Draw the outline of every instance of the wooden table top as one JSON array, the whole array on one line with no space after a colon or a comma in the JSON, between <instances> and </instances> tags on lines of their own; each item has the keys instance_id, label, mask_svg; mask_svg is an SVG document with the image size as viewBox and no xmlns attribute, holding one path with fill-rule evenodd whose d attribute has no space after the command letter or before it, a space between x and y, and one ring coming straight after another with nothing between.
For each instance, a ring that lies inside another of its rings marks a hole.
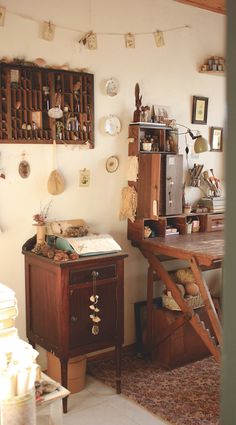
<instances>
[{"instance_id":1,"label":"wooden table top","mask_svg":"<svg viewBox=\"0 0 236 425\"><path fill-rule=\"evenodd\" d=\"M210 267L217 263L221 263L224 256L224 232L220 231L215 232L202 232L183 235L175 235L146 239L139 243L140 249L151 252L155 254L165 255L170 257L187 260L194 256L198 262L199 265Z\"/></svg>"}]
</instances>

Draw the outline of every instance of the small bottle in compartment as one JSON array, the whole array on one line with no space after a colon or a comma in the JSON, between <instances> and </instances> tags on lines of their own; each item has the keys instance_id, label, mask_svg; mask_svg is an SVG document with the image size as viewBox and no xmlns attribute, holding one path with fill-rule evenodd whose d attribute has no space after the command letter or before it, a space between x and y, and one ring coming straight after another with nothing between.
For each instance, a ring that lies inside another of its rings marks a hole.
<instances>
[{"instance_id":1,"label":"small bottle in compartment","mask_svg":"<svg viewBox=\"0 0 236 425\"><path fill-rule=\"evenodd\" d=\"M195 233L200 231L200 222L198 217L196 216L197 217L193 217L192 222L192 232Z\"/></svg>"},{"instance_id":2,"label":"small bottle in compartment","mask_svg":"<svg viewBox=\"0 0 236 425\"><path fill-rule=\"evenodd\" d=\"M55 77L55 89L56 93L61 93L62 91L62 78L60 74L57 74Z\"/></svg>"},{"instance_id":3,"label":"small bottle in compartment","mask_svg":"<svg viewBox=\"0 0 236 425\"><path fill-rule=\"evenodd\" d=\"M50 108L50 96L49 87L47 86L43 86L43 109L48 111Z\"/></svg>"}]
</instances>

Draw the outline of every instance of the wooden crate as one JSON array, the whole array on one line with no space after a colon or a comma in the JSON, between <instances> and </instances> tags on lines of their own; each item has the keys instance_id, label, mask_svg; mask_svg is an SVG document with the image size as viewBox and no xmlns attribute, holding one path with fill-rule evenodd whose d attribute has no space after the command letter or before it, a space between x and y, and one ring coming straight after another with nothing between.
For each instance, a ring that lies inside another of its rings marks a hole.
<instances>
[{"instance_id":1,"label":"wooden crate","mask_svg":"<svg viewBox=\"0 0 236 425\"><path fill-rule=\"evenodd\" d=\"M153 360L157 360L160 365L166 368L170 369L199 360L210 355L209 351L189 322L186 323L176 330L162 342L157 345L157 342L160 341L166 330L182 313L178 311L169 310L164 308L153 309L153 324L152 347L152 356ZM204 307L202 307L195 310L200 317L204 322L206 326L210 331L211 335L215 336Z\"/></svg>"}]
</instances>

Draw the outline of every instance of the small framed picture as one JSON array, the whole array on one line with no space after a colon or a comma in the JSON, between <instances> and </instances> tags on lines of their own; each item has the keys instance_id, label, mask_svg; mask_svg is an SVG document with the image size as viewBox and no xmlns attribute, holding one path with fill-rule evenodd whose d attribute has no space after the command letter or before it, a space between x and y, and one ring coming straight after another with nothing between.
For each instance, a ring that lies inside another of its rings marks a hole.
<instances>
[{"instance_id":1,"label":"small framed picture","mask_svg":"<svg viewBox=\"0 0 236 425\"><path fill-rule=\"evenodd\" d=\"M208 103L208 98L206 97L193 96L192 116L192 123L197 124L205 124L207 123Z\"/></svg>"},{"instance_id":2,"label":"small framed picture","mask_svg":"<svg viewBox=\"0 0 236 425\"><path fill-rule=\"evenodd\" d=\"M223 128L219 127L211 127L210 134L210 145L211 151L217 151L221 152L223 148Z\"/></svg>"},{"instance_id":3,"label":"small framed picture","mask_svg":"<svg viewBox=\"0 0 236 425\"><path fill-rule=\"evenodd\" d=\"M79 176L79 186L84 187L88 187L90 183L90 170L89 170L85 168L81 170L80 169Z\"/></svg>"}]
</instances>

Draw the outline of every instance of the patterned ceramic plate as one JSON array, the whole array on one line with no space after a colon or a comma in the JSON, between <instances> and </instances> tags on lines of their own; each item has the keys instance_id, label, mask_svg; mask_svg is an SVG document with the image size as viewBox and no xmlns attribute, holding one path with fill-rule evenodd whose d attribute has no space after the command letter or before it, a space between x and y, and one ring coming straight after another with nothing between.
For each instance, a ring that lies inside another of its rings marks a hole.
<instances>
[{"instance_id":1,"label":"patterned ceramic plate","mask_svg":"<svg viewBox=\"0 0 236 425\"><path fill-rule=\"evenodd\" d=\"M107 81L105 86L105 90L107 95L112 97L117 95L119 90L119 84L117 80L112 78L108 80Z\"/></svg>"},{"instance_id":2,"label":"patterned ceramic plate","mask_svg":"<svg viewBox=\"0 0 236 425\"><path fill-rule=\"evenodd\" d=\"M119 161L117 156L111 156L107 159L106 164L106 170L111 173L115 172L118 168L119 164Z\"/></svg>"},{"instance_id":3,"label":"patterned ceramic plate","mask_svg":"<svg viewBox=\"0 0 236 425\"><path fill-rule=\"evenodd\" d=\"M110 134L111 135L116 135L120 133L121 129L121 125L120 121L118 117L114 115L111 115L106 119L105 124L105 129L106 133Z\"/></svg>"}]
</instances>

